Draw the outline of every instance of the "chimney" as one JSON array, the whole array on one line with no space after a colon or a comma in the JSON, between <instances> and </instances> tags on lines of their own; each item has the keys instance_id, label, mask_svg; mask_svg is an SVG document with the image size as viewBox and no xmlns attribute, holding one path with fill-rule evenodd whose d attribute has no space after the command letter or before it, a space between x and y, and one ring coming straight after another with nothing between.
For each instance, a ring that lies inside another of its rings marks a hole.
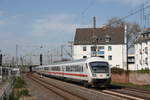
<instances>
[{"instance_id":1,"label":"chimney","mask_svg":"<svg viewBox=\"0 0 150 100\"><path fill-rule=\"evenodd\" d=\"M97 17L93 16L93 28L96 28L96 18Z\"/></svg>"}]
</instances>

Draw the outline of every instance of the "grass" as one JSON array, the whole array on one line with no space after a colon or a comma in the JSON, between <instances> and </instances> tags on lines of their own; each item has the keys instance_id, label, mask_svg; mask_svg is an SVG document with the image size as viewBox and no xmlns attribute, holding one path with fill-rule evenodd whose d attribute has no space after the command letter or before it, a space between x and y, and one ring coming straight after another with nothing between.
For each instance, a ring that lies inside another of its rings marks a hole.
<instances>
[{"instance_id":1,"label":"grass","mask_svg":"<svg viewBox=\"0 0 150 100\"><path fill-rule=\"evenodd\" d=\"M16 77L15 79L15 83L14 88L23 88L25 85L25 81L20 77Z\"/></svg>"},{"instance_id":2,"label":"grass","mask_svg":"<svg viewBox=\"0 0 150 100\"><path fill-rule=\"evenodd\" d=\"M130 83L112 83L112 85L116 85L128 87L134 88L138 88L148 90L150 90L150 85L138 85Z\"/></svg>"},{"instance_id":3,"label":"grass","mask_svg":"<svg viewBox=\"0 0 150 100\"><path fill-rule=\"evenodd\" d=\"M15 80L15 82L13 90L10 96L9 100L20 100L18 99L22 96L29 96L29 92L25 87L26 84L24 80L20 77L16 77Z\"/></svg>"}]
</instances>

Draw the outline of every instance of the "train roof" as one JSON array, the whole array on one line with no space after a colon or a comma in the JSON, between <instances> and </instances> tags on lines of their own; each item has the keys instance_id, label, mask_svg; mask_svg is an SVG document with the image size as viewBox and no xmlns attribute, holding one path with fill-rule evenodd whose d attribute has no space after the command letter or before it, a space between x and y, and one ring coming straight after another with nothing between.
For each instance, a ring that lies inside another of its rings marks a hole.
<instances>
[{"instance_id":1,"label":"train roof","mask_svg":"<svg viewBox=\"0 0 150 100\"><path fill-rule=\"evenodd\" d=\"M79 62L77 63L86 62L90 62L94 60L95 61L102 61L107 62L104 58L98 57L89 57L91 58L78 59L79 60L66 61L57 63L49 64L52 65L65 64L72 63L76 63ZM47 65L43 65L40 67L44 66L49 66ZM37 66L39 67L41 66Z\"/></svg>"}]
</instances>

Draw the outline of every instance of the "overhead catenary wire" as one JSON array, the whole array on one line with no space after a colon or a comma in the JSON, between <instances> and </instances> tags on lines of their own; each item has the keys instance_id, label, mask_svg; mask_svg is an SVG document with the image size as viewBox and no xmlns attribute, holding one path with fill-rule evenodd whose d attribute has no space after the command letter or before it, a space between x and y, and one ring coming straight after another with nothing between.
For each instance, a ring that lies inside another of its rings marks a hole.
<instances>
[{"instance_id":1,"label":"overhead catenary wire","mask_svg":"<svg viewBox=\"0 0 150 100\"><path fill-rule=\"evenodd\" d=\"M123 20L127 18L140 12L141 10L141 8L139 8L139 9L133 12L128 15L125 16L119 19ZM147 6L143 8L144 10L150 8L150 5Z\"/></svg>"},{"instance_id":2,"label":"overhead catenary wire","mask_svg":"<svg viewBox=\"0 0 150 100\"><path fill-rule=\"evenodd\" d=\"M146 1L139 6L137 11L136 9L134 12L132 12L129 14L125 16L120 18L120 20L124 20L125 19L138 13L142 11L140 10L144 10L150 8L150 5L149 5L145 7L143 6L149 3L150 1L150 0L148 0ZM141 6L142 6L142 7L141 8Z\"/></svg>"}]
</instances>

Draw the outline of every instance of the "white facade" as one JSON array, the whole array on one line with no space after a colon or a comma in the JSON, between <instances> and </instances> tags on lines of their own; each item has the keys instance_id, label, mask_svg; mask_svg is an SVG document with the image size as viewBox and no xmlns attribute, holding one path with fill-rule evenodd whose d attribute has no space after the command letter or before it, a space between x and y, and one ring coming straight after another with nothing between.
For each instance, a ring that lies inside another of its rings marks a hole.
<instances>
[{"instance_id":1,"label":"white facade","mask_svg":"<svg viewBox=\"0 0 150 100\"><path fill-rule=\"evenodd\" d=\"M149 68L150 70L150 40L146 40L148 41L145 41L138 43L135 44L135 69L137 70L146 69L144 68Z\"/></svg>"},{"instance_id":2,"label":"white facade","mask_svg":"<svg viewBox=\"0 0 150 100\"><path fill-rule=\"evenodd\" d=\"M106 44L108 45L96 45L97 47L97 56L104 57L104 59L108 61L111 66L112 67L116 67L126 69L127 60L126 51L126 45L122 44L116 44L110 45ZM76 59L82 59L86 57L90 57L92 56L92 52L91 47L94 45L74 45L73 51L74 50L73 54L73 58Z\"/></svg>"}]
</instances>

